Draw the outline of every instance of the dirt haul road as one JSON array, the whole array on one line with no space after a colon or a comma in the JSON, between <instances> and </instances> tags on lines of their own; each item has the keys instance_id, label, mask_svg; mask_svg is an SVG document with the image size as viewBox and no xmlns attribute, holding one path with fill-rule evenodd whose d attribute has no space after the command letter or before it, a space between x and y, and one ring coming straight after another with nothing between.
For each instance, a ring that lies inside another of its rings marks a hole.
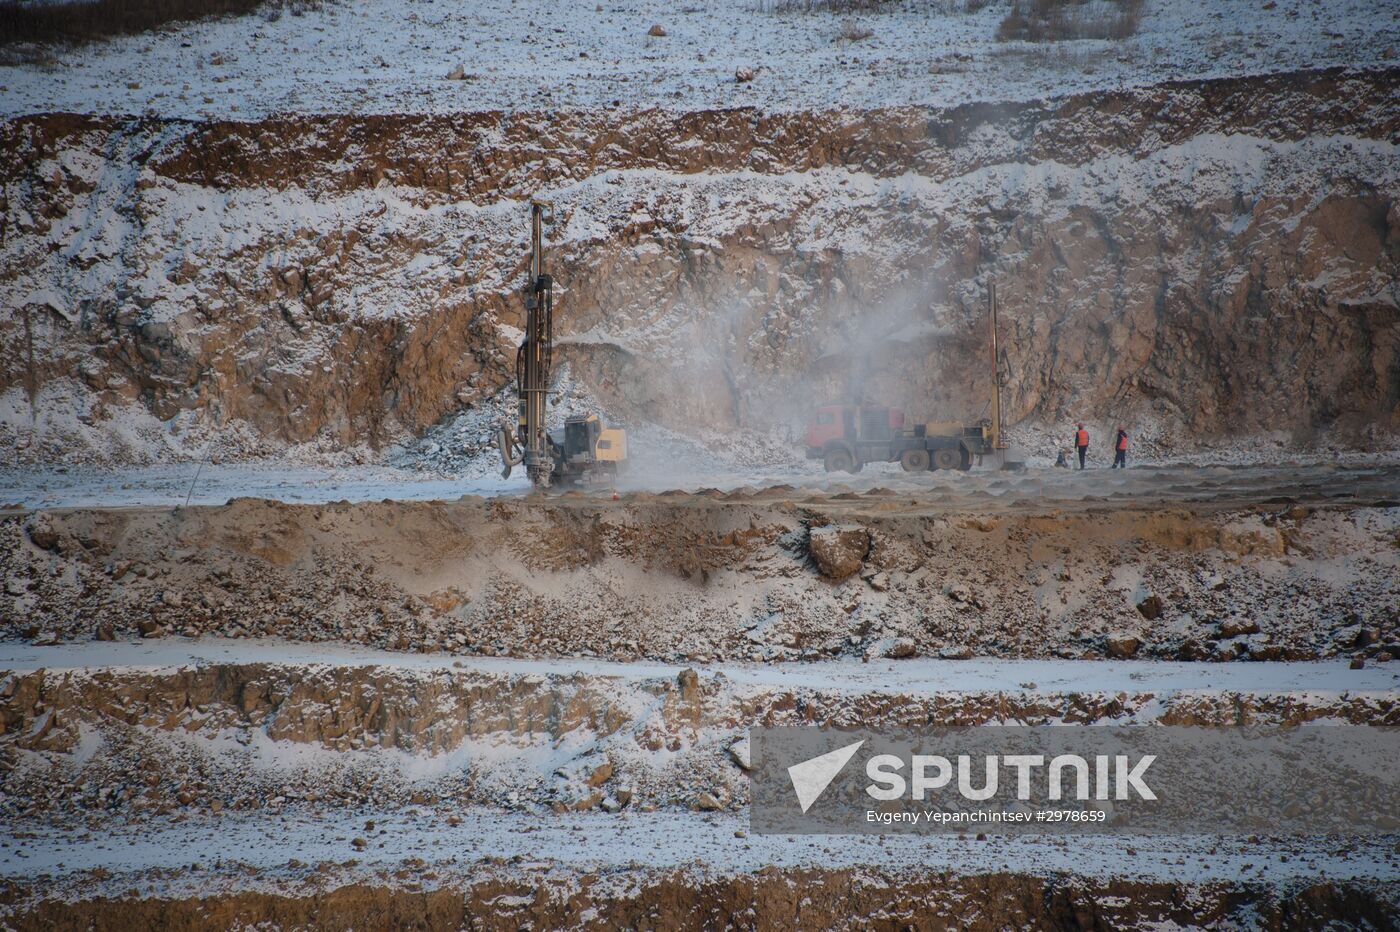
<instances>
[{"instance_id":1,"label":"dirt haul road","mask_svg":"<svg viewBox=\"0 0 1400 932\"><path fill-rule=\"evenodd\" d=\"M1400 616L1400 471L1376 467L1068 474L1058 471L909 480L894 474L790 486L688 492L570 493L435 501L283 502L243 497L218 506L14 509L1 518L0 648L1 911L14 927L248 924L333 928L413 924L491 928L636 926L838 927L861 915L894 925L1066 926L1395 924L1400 918L1398 835L1291 839L1268 835L1152 838L950 836L840 839L750 835L747 730L751 725L1036 724L1400 724Z\"/></svg>"}]
</instances>

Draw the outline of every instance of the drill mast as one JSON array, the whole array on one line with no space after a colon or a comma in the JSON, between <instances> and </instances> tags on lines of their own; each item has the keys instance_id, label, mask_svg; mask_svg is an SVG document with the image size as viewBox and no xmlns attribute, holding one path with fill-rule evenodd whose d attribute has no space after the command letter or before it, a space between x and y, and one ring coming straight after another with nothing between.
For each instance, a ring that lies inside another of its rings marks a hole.
<instances>
[{"instance_id":1,"label":"drill mast","mask_svg":"<svg viewBox=\"0 0 1400 932\"><path fill-rule=\"evenodd\" d=\"M552 338L553 316L552 279L544 270L543 231L544 213L552 207L547 201L531 199L531 247L527 281L524 291L527 314L524 338L516 354L516 380L519 397L517 422L513 427L507 419L502 419L498 437L504 477L508 478L514 466L523 463L533 485L538 488L548 488L555 467L546 426L547 399L552 361Z\"/></svg>"},{"instance_id":2,"label":"drill mast","mask_svg":"<svg viewBox=\"0 0 1400 932\"><path fill-rule=\"evenodd\" d=\"M553 467L546 427L547 399L552 361L552 279L544 270L543 228L544 214L550 205L545 201L531 200L531 250L529 264L529 278L525 293L527 316L525 338L517 354L516 374L519 393L518 441L529 478L536 487L548 487Z\"/></svg>"}]
</instances>

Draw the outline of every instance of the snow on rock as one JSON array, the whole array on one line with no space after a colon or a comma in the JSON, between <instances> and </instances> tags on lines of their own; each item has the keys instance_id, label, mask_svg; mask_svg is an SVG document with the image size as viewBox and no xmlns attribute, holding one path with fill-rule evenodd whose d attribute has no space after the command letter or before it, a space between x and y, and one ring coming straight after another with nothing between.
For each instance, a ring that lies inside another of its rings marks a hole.
<instances>
[{"instance_id":1,"label":"snow on rock","mask_svg":"<svg viewBox=\"0 0 1400 932\"><path fill-rule=\"evenodd\" d=\"M292 447L370 461L432 428L439 451L402 454L459 474L495 471L482 428L505 408L521 320L518 273L525 243L524 195L544 189L557 206L549 236L559 292L560 403L601 411L658 441L683 438L695 463L791 458L809 404L863 392L906 407L912 419L973 418L986 407L981 283L993 275L1004 284L1005 410L1031 452L1053 460L1053 424L1086 419L1099 439L1125 420L1131 428L1130 462L1167 457L1217 439L1227 423L1240 456L1264 456L1331 430L1346 444L1381 449L1398 388L1374 377L1395 350L1381 335L1397 301L1382 209L1400 186L1400 164L1383 129L1393 78L1314 76L1209 84L973 112L922 112L938 132L911 142L904 112L794 114L757 121L739 114L562 114L565 126L535 137L533 116L390 121L346 118L274 124L86 123L43 137L17 133L7 168L20 222L1 248L0 297L17 312L1 323L6 340L27 350L7 359L0 430L10 462L144 462L277 454ZM1153 129L1164 107L1186 121L1170 139ZM502 171L485 175L475 167L485 152ZM208 179L206 148L223 153ZM666 138L661 156L641 143ZM579 141L610 139L600 152ZM1319 334L1319 313L1337 323Z\"/></svg>"},{"instance_id":2,"label":"snow on rock","mask_svg":"<svg viewBox=\"0 0 1400 932\"><path fill-rule=\"evenodd\" d=\"M700 110L755 106L774 111L958 104L974 101L1025 100L1060 94L1148 85L1170 80L1385 63L1400 37L1400 13L1386 0L1278 0L1274 3L1236 3L1229 0L1154 0L1146 5L1139 33L1125 40L1038 44L994 40L1006 6L995 2L968 13L963 4L890 4L887 12L860 17L860 27L871 34L858 44L835 42L846 16L832 12L772 16L748 0L716 0L680 5L658 0L560 4L537 0L486 0L462 8L421 0L366 0L351 4L331 3L297 16L248 15L196 22L52 53L55 65L11 63L0 66L0 113L9 116L56 111L250 119L285 113L436 113L597 108ZM648 35L661 22L666 36Z\"/></svg>"},{"instance_id":3,"label":"snow on rock","mask_svg":"<svg viewBox=\"0 0 1400 932\"><path fill-rule=\"evenodd\" d=\"M857 526L826 525L809 530L808 550L822 575L834 581L843 580L860 571L871 546L871 536L867 529Z\"/></svg>"}]
</instances>

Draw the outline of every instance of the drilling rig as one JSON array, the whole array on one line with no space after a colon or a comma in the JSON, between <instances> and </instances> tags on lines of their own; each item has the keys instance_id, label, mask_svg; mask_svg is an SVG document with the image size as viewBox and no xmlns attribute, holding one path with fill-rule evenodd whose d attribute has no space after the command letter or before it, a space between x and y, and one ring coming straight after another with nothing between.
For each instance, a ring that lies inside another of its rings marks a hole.
<instances>
[{"instance_id":1,"label":"drilling rig","mask_svg":"<svg viewBox=\"0 0 1400 932\"><path fill-rule=\"evenodd\" d=\"M968 470L989 456L1000 469L1015 470L1025 467L1018 454L1012 452L1004 437L1001 404L1002 368L998 343L998 306L995 282L989 288L991 416L970 424L957 421L936 421L907 425L904 410L883 405L853 404L831 404L816 408L806 428L805 441L808 458L821 459L827 472L859 472L865 463L899 462L905 471L946 470Z\"/></svg>"},{"instance_id":2,"label":"drilling rig","mask_svg":"<svg viewBox=\"0 0 1400 932\"><path fill-rule=\"evenodd\" d=\"M531 199L531 247L525 296L526 314L525 334L516 357L516 378L519 397L517 422L513 427L508 419L501 420L498 443L503 463L503 478L508 478L514 466L524 464L533 487L542 489L554 484L570 484L599 478L612 479L626 459L626 435L622 429L604 427L596 415L567 417L563 430L550 432L546 426L553 345L553 279L544 269L543 229L546 213L553 210L547 200Z\"/></svg>"}]
</instances>

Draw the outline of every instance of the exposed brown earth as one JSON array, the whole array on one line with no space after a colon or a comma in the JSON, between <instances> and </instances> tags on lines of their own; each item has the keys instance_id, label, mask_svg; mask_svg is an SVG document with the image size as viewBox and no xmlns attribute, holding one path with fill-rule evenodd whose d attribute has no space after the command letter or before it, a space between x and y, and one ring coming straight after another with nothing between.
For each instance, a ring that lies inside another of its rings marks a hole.
<instances>
[{"instance_id":1,"label":"exposed brown earth","mask_svg":"<svg viewBox=\"0 0 1400 932\"><path fill-rule=\"evenodd\" d=\"M953 853L871 851L837 865L778 846L747 853L748 728L755 724L886 725L890 724L1400 724L1387 661L1397 652L1397 517L1369 480L1293 490L1304 502L1260 503L1270 490L1216 502L1113 504L1003 498L971 511L942 492L837 492L783 488L694 494L562 495L511 499L300 505L241 498L219 507L50 510L0 518L3 625L23 663L0 675L0 855L11 874L0 908L11 927L189 928L244 924L334 929L402 922L437 927L695 927L721 921L752 928L963 925L973 928L1191 925L1280 927L1362 921L1386 928L1396 916L1393 839L1237 839L1192 854L1188 873L1173 840L1133 842L1122 865L1111 852L1065 858L1062 840L951 843L1001 846L967 863ZM1338 654L1367 662L1354 681L1338 662L1326 688L1102 686L1093 657L1285 660ZM1014 681L984 688L940 688L935 677L898 690L904 657L1082 657L1083 686ZM755 680L704 665L722 659L844 659L847 671L891 667L879 683ZM183 661L180 633L244 637L208 649L237 651L270 635L331 644L302 647L311 657ZM103 846L173 844L161 866L17 877L29 857L120 864ZM646 846L678 833L704 853L653 862ZM421 651L356 661L335 641ZM215 840L252 833L259 859L246 864ZM686 661L656 673L586 659ZM562 659L520 672L479 655ZM1287 867L1283 872L1234 881L1229 864ZM602 863L569 854L580 837L596 838ZM152 646L152 660L122 658Z\"/></svg>"},{"instance_id":2,"label":"exposed brown earth","mask_svg":"<svg viewBox=\"0 0 1400 932\"><path fill-rule=\"evenodd\" d=\"M443 502L295 505L243 498L218 507L41 512L0 519L0 573L8 582L0 598L0 620L7 635L45 641L205 633L343 641L390 648L525 657L592 655L626 659L811 659L844 655L1303 659L1344 653L1380 657L1400 655L1400 575L1395 508L1348 505L1024 506L968 511L906 493L827 494L780 489L685 496L632 494L617 502L585 495ZM810 554L810 537L828 527L847 529L850 540L869 541L833 574Z\"/></svg>"},{"instance_id":3,"label":"exposed brown earth","mask_svg":"<svg viewBox=\"0 0 1400 932\"><path fill-rule=\"evenodd\" d=\"M0 816L85 821L271 808L300 801L325 804L493 806L530 810L595 808L607 800L619 808L740 809L748 803L747 758L732 749L754 727L809 725L833 728L1126 723L1199 726L1296 725L1318 722L1400 726L1400 697L1383 691L1299 691L1264 687L1173 690L1144 685L1129 691L1102 688L1088 672L1081 687L1068 690L1028 683L955 690L924 682L865 692L846 682L789 686L732 682L723 671L644 676L595 671L507 672L442 667L420 670L330 663L324 665L218 662L149 671L124 668L0 672L0 771L7 774ZM430 757L465 750L483 755L430 780L403 773L378 750ZM502 767L500 747L568 746L550 776ZM261 757L267 741L305 749L308 756ZM47 768L24 762L22 752L39 752L53 763ZM227 754L251 746L252 758ZM897 668L888 685L905 683ZM83 750L102 743L99 756Z\"/></svg>"},{"instance_id":4,"label":"exposed brown earth","mask_svg":"<svg viewBox=\"0 0 1400 932\"><path fill-rule=\"evenodd\" d=\"M1262 475L1192 475L1180 468L1117 474L865 474L816 486L565 494L300 505L250 498L191 508L0 509L0 924L7 928L929 928L1396 927L1400 922L1396 835L1271 838L1267 811L1256 836L1028 838L750 838L750 726L1400 724L1400 518L1393 470L1322 467ZM528 196L548 194L566 393L640 428L669 427L738 463L743 427L782 447L812 401L856 397L905 405L913 419L977 418L987 405L984 285L1000 284L1008 420L1036 439L1072 420L1133 424L1134 455L1282 436L1379 451L1400 431L1400 68L1190 81L1026 103L844 112L618 110L275 118L245 123L46 114L0 124L0 465L258 457L301 442L327 454L373 460L390 444L469 409L446 443L489 457L481 426L509 407ZM645 489L694 487L658 439Z\"/></svg>"},{"instance_id":5,"label":"exposed brown earth","mask_svg":"<svg viewBox=\"0 0 1400 932\"><path fill-rule=\"evenodd\" d=\"M248 124L49 115L12 120L0 128L5 207L3 285L16 312L0 323L6 354L0 388L27 392L81 382L77 416L100 433L124 406L137 405L162 419L193 410L207 427L249 429L222 439L231 454L266 451L287 440L378 446L496 393L507 381L522 309L514 293L523 260L523 197L552 190L560 211L553 271L568 288L561 301L562 356L587 388L622 414L681 428L771 427L800 416L793 399L860 394L908 405L914 417L974 417L986 404L981 283L994 276L1003 285L1010 421L1049 425L1077 415L1131 420L1170 445L1250 432L1338 429L1364 447L1398 424L1400 365L1396 344L1396 70L1351 74L1325 72L1186 83L1039 103L923 110L767 115L754 111L289 118ZM13 458L28 462L96 456L12 422ZM101 454L139 460L153 451ZM83 240L79 254L53 246Z\"/></svg>"},{"instance_id":6,"label":"exposed brown earth","mask_svg":"<svg viewBox=\"0 0 1400 932\"><path fill-rule=\"evenodd\" d=\"M1166 924L1189 927L1304 928L1339 923L1383 929L1400 919L1393 886L1375 882L1313 882L1286 887L1245 882L1186 885L1161 882L995 874L972 876L863 871L828 871L813 869L734 876L658 872L632 882L624 892L599 875L521 877L494 871L448 889L435 888L432 882L407 881L407 889L355 884L304 896L246 893L186 899L95 899L72 902L47 901L12 924L15 929L235 928L266 923L281 929L419 928L470 928L475 929L704 927L733 924L744 929L924 928L952 924L971 931L1016 928L1151 928ZM23 898L28 890L15 884L5 899Z\"/></svg>"}]
</instances>

